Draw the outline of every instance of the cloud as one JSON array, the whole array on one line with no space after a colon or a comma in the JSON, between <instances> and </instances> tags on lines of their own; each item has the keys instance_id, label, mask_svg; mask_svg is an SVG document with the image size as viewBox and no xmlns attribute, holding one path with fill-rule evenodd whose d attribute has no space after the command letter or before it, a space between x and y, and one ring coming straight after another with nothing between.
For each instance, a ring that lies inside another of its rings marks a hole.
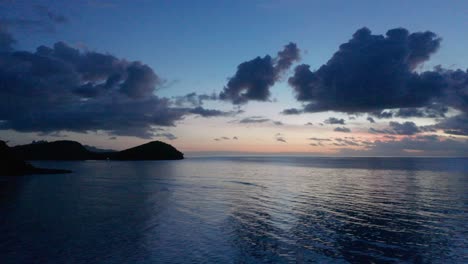
<instances>
[{"instance_id":1,"label":"cloud","mask_svg":"<svg viewBox=\"0 0 468 264\"><path fill-rule=\"evenodd\" d=\"M309 126L313 126L313 123L312 122L308 122L304 125Z\"/></svg>"},{"instance_id":2,"label":"cloud","mask_svg":"<svg viewBox=\"0 0 468 264\"><path fill-rule=\"evenodd\" d=\"M292 43L287 44L282 51L279 51L277 55L276 70L279 73L283 72L287 70L291 67L293 63L300 60L300 51L296 44L291 42Z\"/></svg>"},{"instance_id":3,"label":"cloud","mask_svg":"<svg viewBox=\"0 0 468 264\"><path fill-rule=\"evenodd\" d=\"M231 139L236 140L238 140L238 138L239 137L235 136Z\"/></svg>"},{"instance_id":4,"label":"cloud","mask_svg":"<svg viewBox=\"0 0 468 264\"><path fill-rule=\"evenodd\" d=\"M419 127L413 122L406 122L402 123L391 121L388 128L382 129L369 128L369 132L372 133L384 134L405 135L413 135L424 131L428 129L420 127Z\"/></svg>"},{"instance_id":5,"label":"cloud","mask_svg":"<svg viewBox=\"0 0 468 264\"><path fill-rule=\"evenodd\" d=\"M336 138L335 141L339 142L340 145L351 146L361 146L358 141L351 137L347 137L345 138Z\"/></svg>"},{"instance_id":6,"label":"cloud","mask_svg":"<svg viewBox=\"0 0 468 264\"><path fill-rule=\"evenodd\" d=\"M440 104L436 104L427 107L421 108L401 108L397 110L394 114L395 117L406 118L443 118L448 111L448 107Z\"/></svg>"},{"instance_id":7,"label":"cloud","mask_svg":"<svg viewBox=\"0 0 468 264\"><path fill-rule=\"evenodd\" d=\"M196 92L192 92L187 94L183 96L177 96L173 97L174 101L174 105L180 107L197 107L202 106L205 100L216 100L218 95L214 94L209 95L207 94L197 94Z\"/></svg>"},{"instance_id":8,"label":"cloud","mask_svg":"<svg viewBox=\"0 0 468 264\"><path fill-rule=\"evenodd\" d=\"M348 128L344 127L336 127L334 130L334 131L339 132L349 133L352 131Z\"/></svg>"},{"instance_id":9,"label":"cloud","mask_svg":"<svg viewBox=\"0 0 468 264\"><path fill-rule=\"evenodd\" d=\"M203 117L211 117L228 116L232 116L239 113L238 111L224 111L213 109L206 109L200 106L193 108L189 108L183 109L189 113L199 115Z\"/></svg>"},{"instance_id":10,"label":"cloud","mask_svg":"<svg viewBox=\"0 0 468 264\"><path fill-rule=\"evenodd\" d=\"M277 121L261 116L253 116L249 117L246 117L242 119L237 121L233 121L233 122L237 122L241 124L247 124L270 123L277 126L281 126L284 125L281 121Z\"/></svg>"},{"instance_id":11,"label":"cloud","mask_svg":"<svg viewBox=\"0 0 468 264\"><path fill-rule=\"evenodd\" d=\"M435 125L435 128L442 129L446 134L457 135L468 136L468 114L464 113L459 115L448 118Z\"/></svg>"},{"instance_id":12,"label":"cloud","mask_svg":"<svg viewBox=\"0 0 468 264\"><path fill-rule=\"evenodd\" d=\"M323 146L323 143L327 142L331 142L333 140L329 138L324 138L310 137L312 138L308 138L308 140L315 141L314 143L310 143L309 145L316 146Z\"/></svg>"},{"instance_id":13,"label":"cloud","mask_svg":"<svg viewBox=\"0 0 468 264\"><path fill-rule=\"evenodd\" d=\"M273 121L273 124L276 125L280 126L285 125L280 121Z\"/></svg>"},{"instance_id":14,"label":"cloud","mask_svg":"<svg viewBox=\"0 0 468 264\"><path fill-rule=\"evenodd\" d=\"M322 138L312 137L307 139L310 139L308 140L319 141L319 142L322 141L331 141L331 139L327 138Z\"/></svg>"},{"instance_id":15,"label":"cloud","mask_svg":"<svg viewBox=\"0 0 468 264\"><path fill-rule=\"evenodd\" d=\"M275 140L279 142L286 143L287 143L286 139L285 138L281 133L277 133L276 135L275 133Z\"/></svg>"},{"instance_id":16,"label":"cloud","mask_svg":"<svg viewBox=\"0 0 468 264\"><path fill-rule=\"evenodd\" d=\"M380 129L372 128L372 127L368 129L369 133L378 134L394 134L394 131L387 129Z\"/></svg>"},{"instance_id":17,"label":"cloud","mask_svg":"<svg viewBox=\"0 0 468 264\"><path fill-rule=\"evenodd\" d=\"M416 73L413 71L439 49L441 39L435 34L430 31L410 33L405 29L399 28L389 30L385 36L379 35L372 35L370 30L364 27L355 32L351 40L341 45L338 50L326 64L322 66L316 71L311 71L309 65L304 64L296 67L294 76L289 79L289 84L295 89L297 100L310 103L303 110L310 112L316 112L328 110L351 113L366 112L390 108L419 107L426 105L432 99L441 95L444 82L439 73L431 72Z\"/></svg>"},{"instance_id":18,"label":"cloud","mask_svg":"<svg viewBox=\"0 0 468 264\"><path fill-rule=\"evenodd\" d=\"M169 140L174 140L178 138L174 135L174 134L166 132L164 133L160 133L154 134L154 137L161 137L165 138Z\"/></svg>"},{"instance_id":19,"label":"cloud","mask_svg":"<svg viewBox=\"0 0 468 264\"><path fill-rule=\"evenodd\" d=\"M288 115L297 115L303 113L303 111L299 109L295 108L292 108L288 109L284 109L281 113L281 114Z\"/></svg>"},{"instance_id":20,"label":"cloud","mask_svg":"<svg viewBox=\"0 0 468 264\"><path fill-rule=\"evenodd\" d=\"M295 68L293 76L289 78L288 82L294 89L297 100L305 104L303 108L292 111L282 111L286 114L299 114L303 112L315 112L328 111L345 112L350 114L367 113L373 118L385 119L394 117L405 118L434 118L441 123L434 127L441 128L448 133L454 133L460 135L466 134L457 120L463 119L468 113L468 70L449 70L437 65L433 70L422 71L421 66L440 48L441 38L434 33L429 31L411 33L402 27L389 30L385 35L373 35L369 29L363 28L356 31L349 41L342 44L328 62L314 71L310 70L310 66L306 64L299 65ZM453 108L461 113L459 118L447 118L446 114Z\"/></svg>"},{"instance_id":21,"label":"cloud","mask_svg":"<svg viewBox=\"0 0 468 264\"><path fill-rule=\"evenodd\" d=\"M382 141L376 141L366 149L360 150L342 149L340 154L353 155L378 156L419 156L423 155L428 156L468 156L468 141L465 141L442 138L435 135L425 135L427 136L407 137L400 140Z\"/></svg>"},{"instance_id":22,"label":"cloud","mask_svg":"<svg viewBox=\"0 0 468 264\"><path fill-rule=\"evenodd\" d=\"M391 111L372 111L374 112L370 112L369 114L376 118L381 119L389 119L393 117L393 112Z\"/></svg>"},{"instance_id":23,"label":"cloud","mask_svg":"<svg viewBox=\"0 0 468 264\"><path fill-rule=\"evenodd\" d=\"M367 117L367 120L371 123L375 123L375 120L371 117Z\"/></svg>"},{"instance_id":24,"label":"cloud","mask_svg":"<svg viewBox=\"0 0 468 264\"><path fill-rule=\"evenodd\" d=\"M186 115L195 114L208 117L229 114L221 111L205 109L201 107L191 108L173 107L173 103L167 98L160 98L155 94L164 81L148 66L140 62L117 58L113 55L91 51L82 51L62 42L55 43L53 47L41 46L33 52L11 50L11 41L2 41L2 49L10 51L0 53L0 121L0 129L11 129L22 132L31 132L50 133L58 131L69 131L85 133L92 131L105 131L112 135L133 136L150 139L157 131L153 126L173 126ZM1 40L7 40L9 35L8 31L2 30L0 36Z\"/></svg>"},{"instance_id":25,"label":"cloud","mask_svg":"<svg viewBox=\"0 0 468 264\"><path fill-rule=\"evenodd\" d=\"M418 128L418 126L413 122L406 122L402 123L394 122L389 122L389 124L391 128L396 133L394 134L403 135L413 135L418 133L422 131Z\"/></svg>"},{"instance_id":26,"label":"cloud","mask_svg":"<svg viewBox=\"0 0 468 264\"><path fill-rule=\"evenodd\" d=\"M345 120L343 119L339 119L334 117L330 117L324 121L324 123L329 124L339 124L343 125L345 124Z\"/></svg>"},{"instance_id":27,"label":"cloud","mask_svg":"<svg viewBox=\"0 0 468 264\"><path fill-rule=\"evenodd\" d=\"M268 55L264 57L258 57L249 61L244 62L238 65L236 74L230 78L227 84L219 96L220 99L232 102L234 104L244 104L251 100L260 101L268 101L270 98L270 89L281 76L281 74L289 68L292 64L294 62L299 60L299 50L295 43L289 43L282 51L278 52L278 55L275 59Z\"/></svg>"},{"instance_id":28,"label":"cloud","mask_svg":"<svg viewBox=\"0 0 468 264\"><path fill-rule=\"evenodd\" d=\"M239 123L245 124L258 123L263 123L271 121L269 118L265 118L260 116L253 116L251 117L247 117L240 120Z\"/></svg>"},{"instance_id":29,"label":"cloud","mask_svg":"<svg viewBox=\"0 0 468 264\"><path fill-rule=\"evenodd\" d=\"M127 78L122 83L120 87L120 91L126 95L131 98L141 98L146 97L150 95L155 91L155 87L161 83L161 81L157 75L153 71L149 66L141 64L140 62L134 62L129 65L126 69L127 73Z\"/></svg>"},{"instance_id":30,"label":"cloud","mask_svg":"<svg viewBox=\"0 0 468 264\"><path fill-rule=\"evenodd\" d=\"M229 140L230 140L231 138L224 136L221 137L213 139L216 141ZM234 137L231 139L235 140L237 140L237 137Z\"/></svg>"},{"instance_id":31,"label":"cloud","mask_svg":"<svg viewBox=\"0 0 468 264\"><path fill-rule=\"evenodd\" d=\"M448 106L444 105L441 103L432 103L425 107L413 108L401 108L392 110L378 111L371 112L370 114L376 118L381 119L389 119L394 117L405 118L443 118L449 110Z\"/></svg>"}]
</instances>

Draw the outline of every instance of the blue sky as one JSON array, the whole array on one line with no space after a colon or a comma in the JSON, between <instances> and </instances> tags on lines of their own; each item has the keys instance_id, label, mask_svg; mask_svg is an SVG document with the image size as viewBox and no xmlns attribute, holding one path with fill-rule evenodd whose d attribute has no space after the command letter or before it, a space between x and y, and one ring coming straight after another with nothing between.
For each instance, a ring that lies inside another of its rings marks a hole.
<instances>
[{"instance_id":1,"label":"blue sky","mask_svg":"<svg viewBox=\"0 0 468 264\"><path fill-rule=\"evenodd\" d=\"M77 4L74 0L61 3L54 1L37 2L69 17L69 23L56 28L56 32L31 34L28 30L15 34L20 49L34 50L39 45L51 45L58 40L77 45L83 45L90 49L144 62L165 78L176 82L169 93L178 92L184 93L194 90L191 86L208 91L220 89L226 79L231 76L239 62L258 56L274 53L291 40L308 53L302 55L304 60L315 68L326 62L341 43L349 39L356 29L366 26L376 33L383 34L390 28L404 27L412 31L432 30L443 38L441 49L432 58L429 64L466 68L468 64L468 54L465 50L468 38L464 31L468 25L468 6L465 1L452 1L448 4L440 1L293 1L83 1ZM7 8L2 12L8 14L18 14L31 12L31 4L9 3L5 0Z\"/></svg>"},{"instance_id":2,"label":"blue sky","mask_svg":"<svg viewBox=\"0 0 468 264\"><path fill-rule=\"evenodd\" d=\"M28 26L9 26L9 31L16 40L15 50L34 51L39 45L51 46L59 40L82 51L94 51L107 54L130 61L140 61L150 67L166 83L157 88L157 96L170 98L193 92L200 94L219 93L236 71L237 66L258 56L274 55L290 42L296 43L301 52L301 61L293 65L271 89L273 102L251 102L241 107L245 112L238 117L214 119L187 117L177 126L166 129L178 137L173 143L190 151L250 151L255 143L254 138L246 142L244 148L238 145L219 146L212 140L223 136L223 126L226 131L236 130L228 124L246 117L259 115L288 124L298 126L311 120L319 123L330 116L347 117L347 114L333 112L317 113L286 117L278 113L285 108L300 107L301 103L295 100L293 91L287 81L297 64L306 63L314 71L327 62L338 49L339 45L348 41L356 30L367 26L375 35L384 34L389 29L402 27L411 32L432 31L442 38L439 50L416 69L422 71L441 65L447 69L466 69L468 65L468 37L466 30L468 23L468 4L464 1L374 1L193 1L65 1L58 3L54 1L0 1L0 16L5 20L40 18L36 6L43 6L52 13L63 15L67 22L54 25L47 29ZM275 126L256 128L259 136L267 134L271 142L262 145L266 152L276 151L287 152L291 149L297 152L322 152L318 148L310 151L298 146L274 147L278 133L297 139L296 144L301 144L299 138L309 134L323 134L321 128L304 131L300 128L284 127L280 130ZM105 147L123 147L144 141L134 137L125 137L125 144L107 140L108 135L61 132L70 138L88 142ZM11 130L3 132L10 141L21 143L37 137L37 133L18 133ZM197 130L209 126L216 127L214 134L199 139L206 147L190 145L189 140L196 140ZM226 111L237 107L225 102L209 101L208 106ZM431 120L412 120L419 125L431 124Z\"/></svg>"}]
</instances>

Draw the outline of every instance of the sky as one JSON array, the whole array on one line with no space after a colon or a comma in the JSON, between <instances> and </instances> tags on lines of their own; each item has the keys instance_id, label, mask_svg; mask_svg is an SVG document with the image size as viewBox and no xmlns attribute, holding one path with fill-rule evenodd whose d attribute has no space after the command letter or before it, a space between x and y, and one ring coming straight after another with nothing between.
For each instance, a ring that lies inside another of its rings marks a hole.
<instances>
[{"instance_id":1,"label":"sky","mask_svg":"<svg viewBox=\"0 0 468 264\"><path fill-rule=\"evenodd\" d=\"M72 140L102 148L122 149L154 140L166 141L189 155L250 154L299 154L326 156L468 156L468 34L468 3L464 1L315 1L288 0L256 1L60 1L25 1L1 0L0 5L0 137L11 145L24 144L36 140Z\"/></svg>"}]
</instances>

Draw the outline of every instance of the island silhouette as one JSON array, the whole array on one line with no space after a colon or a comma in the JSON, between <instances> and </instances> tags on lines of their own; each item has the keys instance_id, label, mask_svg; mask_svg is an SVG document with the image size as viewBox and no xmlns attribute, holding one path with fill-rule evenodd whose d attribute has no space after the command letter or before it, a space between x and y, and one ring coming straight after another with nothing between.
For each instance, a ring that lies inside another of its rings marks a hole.
<instances>
[{"instance_id":1,"label":"island silhouette","mask_svg":"<svg viewBox=\"0 0 468 264\"><path fill-rule=\"evenodd\" d=\"M31 174L54 174L69 173L72 171L66 170L52 169L38 168L25 161L17 155L15 151L6 144L6 142L0 140L0 176L13 176Z\"/></svg>"},{"instance_id":2,"label":"island silhouette","mask_svg":"<svg viewBox=\"0 0 468 264\"><path fill-rule=\"evenodd\" d=\"M131 148L120 151L92 151L78 142L74 141L64 140L51 142L43 141L35 142L28 144L10 147L5 142L0 140L0 175L19 175L32 174L65 173L72 172L67 170L60 170L36 168L25 160L55 160L59 161L100 160L118 160L122 161L127 160L131 161L142 160L179 160L184 158L183 153L179 151L169 144L159 141L154 141Z\"/></svg>"}]
</instances>

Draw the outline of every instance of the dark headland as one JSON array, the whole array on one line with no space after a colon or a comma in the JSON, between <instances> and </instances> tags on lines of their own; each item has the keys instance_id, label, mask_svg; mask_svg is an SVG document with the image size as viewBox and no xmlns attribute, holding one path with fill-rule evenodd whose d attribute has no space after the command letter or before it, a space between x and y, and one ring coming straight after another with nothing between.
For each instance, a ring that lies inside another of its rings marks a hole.
<instances>
[{"instance_id":1,"label":"dark headland","mask_svg":"<svg viewBox=\"0 0 468 264\"><path fill-rule=\"evenodd\" d=\"M8 146L5 142L0 140L0 176L12 176L32 174L56 174L69 173L72 171L66 170L38 168L37 168L25 161L20 157L16 153L13 149Z\"/></svg>"},{"instance_id":2,"label":"dark headland","mask_svg":"<svg viewBox=\"0 0 468 264\"><path fill-rule=\"evenodd\" d=\"M92 151L78 142L63 140L64 141L44 142L36 142L29 144L17 146L12 148L18 156L25 160L179 160L184 158L182 153L172 146L160 141L154 141L128 149L120 151L108 152Z\"/></svg>"},{"instance_id":3,"label":"dark headland","mask_svg":"<svg viewBox=\"0 0 468 264\"><path fill-rule=\"evenodd\" d=\"M5 142L0 140L0 175L9 175L42 174L69 173L72 171L37 168L25 161L28 160L60 160L58 161L86 160L179 160L184 158L183 153L170 145L160 141L154 141L121 151L96 151L91 151L89 146L86 147L78 142L65 140L61 141L48 142L44 141L23 145L13 147L9 147Z\"/></svg>"}]
</instances>

